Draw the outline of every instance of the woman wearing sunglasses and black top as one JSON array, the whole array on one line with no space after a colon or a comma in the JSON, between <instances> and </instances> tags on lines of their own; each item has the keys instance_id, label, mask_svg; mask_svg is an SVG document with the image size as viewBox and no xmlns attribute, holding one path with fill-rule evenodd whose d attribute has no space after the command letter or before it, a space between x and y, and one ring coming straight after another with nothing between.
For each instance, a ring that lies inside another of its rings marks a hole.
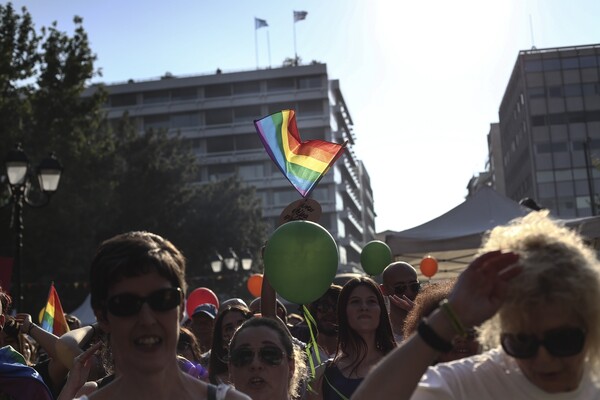
<instances>
[{"instance_id":1,"label":"woman wearing sunglasses and black top","mask_svg":"<svg viewBox=\"0 0 600 400\"><path fill-rule=\"evenodd\" d=\"M276 317L253 317L242 324L232 337L229 348L229 369L230 377L236 389L248 395L254 400L288 400L297 398L300 382L306 372L306 363L301 349L293 343L292 336L283 322Z\"/></svg>"},{"instance_id":2,"label":"woman wearing sunglasses and black top","mask_svg":"<svg viewBox=\"0 0 600 400\"><path fill-rule=\"evenodd\" d=\"M545 211L535 212L506 226L495 228L488 235L477 257L460 276L452 292L439 308L420 323L417 332L379 364L358 389L352 399L362 400L378 398L403 399L452 399L600 399L600 268L594 252L586 246L579 235L551 220ZM480 343L491 350L475 356L427 368L438 355L451 347L450 341L457 334L464 335L470 327L482 325L478 336Z\"/></svg>"},{"instance_id":3,"label":"woman wearing sunglasses and black top","mask_svg":"<svg viewBox=\"0 0 600 400\"><path fill-rule=\"evenodd\" d=\"M186 287L184 279L185 273L185 259L179 250L170 242L157 235L145 232L133 232L117 236L102 243L93 260L91 270L91 303L102 330L107 333L114 360L116 376L112 382L90 395L89 400L106 399L207 399L214 388L209 389L207 384L182 372L178 366L176 350L182 313L182 303ZM247 399L246 395L222 386L217 392L226 400Z\"/></svg>"}]
</instances>

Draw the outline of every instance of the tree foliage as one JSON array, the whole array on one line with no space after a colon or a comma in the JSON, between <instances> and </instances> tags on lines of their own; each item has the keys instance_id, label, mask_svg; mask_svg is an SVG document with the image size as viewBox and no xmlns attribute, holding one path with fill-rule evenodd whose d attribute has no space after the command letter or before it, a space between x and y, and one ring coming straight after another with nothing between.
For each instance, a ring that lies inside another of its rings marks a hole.
<instances>
[{"instance_id":1,"label":"tree foliage","mask_svg":"<svg viewBox=\"0 0 600 400\"><path fill-rule=\"evenodd\" d=\"M151 131L140 134L126 115L118 124L109 124L102 109L107 95L100 85L92 96L82 96L83 90L99 72L94 66L95 59L81 18L74 17L75 28L72 35L60 31L55 23L37 33L31 17L24 7L19 14L10 3L0 6L0 145L0 156L20 141L31 160L39 162L53 149L65 168L58 189L44 210L25 206L22 269L22 280L26 288L40 289L37 293L25 292L25 311L36 312L43 305L49 281L54 280L58 286L75 282L87 282L89 263L99 242L115 234L131 230L148 230L167 237L183 250L189 262L190 275L199 276L206 273L206 257L212 250L230 247L258 252L265 239L265 228L261 218L261 209L252 188L245 187L236 179L200 186L192 183L197 175L197 161L182 139L162 131ZM14 242L9 225L11 208L0 208L0 255L13 255ZM78 292L67 291L72 284L63 289L61 296L65 310L75 308L88 291L80 286ZM4 185L0 175L0 186Z\"/></svg>"}]
</instances>

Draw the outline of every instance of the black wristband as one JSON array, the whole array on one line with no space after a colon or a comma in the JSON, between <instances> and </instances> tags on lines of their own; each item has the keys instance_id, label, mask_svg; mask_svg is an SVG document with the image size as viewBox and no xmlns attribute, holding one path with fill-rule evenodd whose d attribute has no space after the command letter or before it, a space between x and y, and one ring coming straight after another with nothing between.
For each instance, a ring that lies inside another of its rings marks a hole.
<instances>
[{"instance_id":1,"label":"black wristband","mask_svg":"<svg viewBox=\"0 0 600 400\"><path fill-rule=\"evenodd\" d=\"M425 320L421 320L418 326L418 333L422 340L429 346L438 352L447 353L451 351L453 347L451 343L443 339L427 324Z\"/></svg>"}]
</instances>

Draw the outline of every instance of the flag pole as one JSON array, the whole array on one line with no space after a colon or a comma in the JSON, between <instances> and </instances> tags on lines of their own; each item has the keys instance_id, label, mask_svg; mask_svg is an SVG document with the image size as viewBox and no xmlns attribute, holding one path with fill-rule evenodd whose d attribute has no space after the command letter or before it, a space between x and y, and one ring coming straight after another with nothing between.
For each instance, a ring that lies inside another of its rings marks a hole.
<instances>
[{"instance_id":1,"label":"flag pole","mask_svg":"<svg viewBox=\"0 0 600 400\"><path fill-rule=\"evenodd\" d=\"M298 66L298 60L296 44L296 30L295 28L296 24L296 20L294 15L293 18L294 21L293 24L293 29L294 47L295 58L294 61L294 65Z\"/></svg>"},{"instance_id":2,"label":"flag pole","mask_svg":"<svg viewBox=\"0 0 600 400\"><path fill-rule=\"evenodd\" d=\"M267 40L268 50L269 64L269 68L271 68L271 57L270 44L270 40L269 31L267 28Z\"/></svg>"},{"instance_id":3,"label":"flag pole","mask_svg":"<svg viewBox=\"0 0 600 400\"><path fill-rule=\"evenodd\" d=\"M257 29L256 26L256 17L255 19L255 49L256 65L256 69L260 68L259 67L258 52Z\"/></svg>"}]
</instances>

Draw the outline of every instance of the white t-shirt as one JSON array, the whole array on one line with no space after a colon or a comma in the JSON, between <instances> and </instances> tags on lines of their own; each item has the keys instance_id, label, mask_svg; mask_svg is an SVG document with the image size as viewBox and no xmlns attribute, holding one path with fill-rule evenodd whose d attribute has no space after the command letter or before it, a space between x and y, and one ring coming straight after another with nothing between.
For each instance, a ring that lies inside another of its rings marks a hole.
<instances>
[{"instance_id":1,"label":"white t-shirt","mask_svg":"<svg viewBox=\"0 0 600 400\"><path fill-rule=\"evenodd\" d=\"M493 400L520 399L547 400L600 399L600 387L597 383L593 382L587 369L578 388L573 391L553 394L545 392L530 382L523 374L514 360L503 353L502 349L498 348L479 355L429 367L410 400L471 399L489 399Z\"/></svg>"}]
</instances>

